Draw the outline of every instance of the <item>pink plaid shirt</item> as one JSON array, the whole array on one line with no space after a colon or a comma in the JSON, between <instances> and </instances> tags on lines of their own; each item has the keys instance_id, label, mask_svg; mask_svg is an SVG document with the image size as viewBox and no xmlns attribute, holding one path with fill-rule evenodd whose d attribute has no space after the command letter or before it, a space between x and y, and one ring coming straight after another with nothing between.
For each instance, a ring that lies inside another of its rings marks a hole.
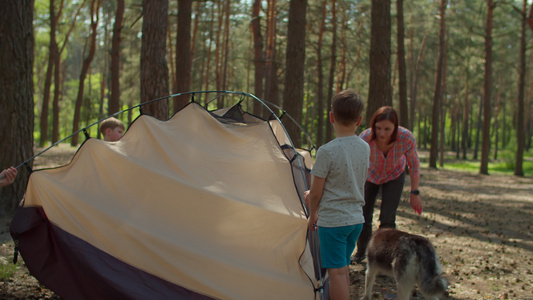
<instances>
[{"instance_id":1,"label":"pink plaid shirt","mask_svg":"<svg viewBox=\"0 0 533 300\"><path fill-rule=\"evenodd\" d=\"M370 145L370 161L367 180L375 184L382 184L395 179L399 177L405 169L407 163L410 173L411 178L419 178L419 168L420 166L418 154L416 148L416 142L413 134L408 130L400 126L398 129L397 138L394 145L389 151L386 157L384 155L378 148L375 141L370 141L371 137L371 128L364 130L359 136Z\"/></svg>"}]
</instances>

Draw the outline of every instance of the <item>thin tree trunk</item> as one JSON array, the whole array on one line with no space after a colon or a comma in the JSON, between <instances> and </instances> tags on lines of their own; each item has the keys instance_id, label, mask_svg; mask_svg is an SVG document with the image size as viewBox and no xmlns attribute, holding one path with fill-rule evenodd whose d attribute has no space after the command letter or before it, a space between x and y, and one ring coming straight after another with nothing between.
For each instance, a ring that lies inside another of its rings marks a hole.
<instances>
[{"instance_id":1,"label":"thin tree trunk","mask_svg":"<svg viewBox=\"0 0 533 300\"><path fill-rule=\"evenodd\" d=\"M56 40L56 29L58 18L55 12L55 0L50 0L49 10L50 18L50 31L49 52L48 63L45 80L44 87L44 92L41 110L40 123L40 137L39 144L42 148L48 140L48 119L49 115L50 93L52 82L52 78L54 71L55 62L58 58L58 48Z\"/></svg>"},{"instance_id":2,"label":"thin tree trunk","mask_svg":"<svg viewBox=\"0 0 533 300\"><path fill-rule=\"evenodd\" d=\"M279 105L280 103L278 93L279 91L277 85L277 76L276 51L276 42L277 4L277 0L268 0L267 21L267 39L265 61L265 99L270 102L274 104Z\"/></svg>"},{"instance_id":3,"label":"thin tree trunk","mask_svg":"<svg viewBox=\"0 0 533 300\"><path fill-rule=\"evenodd\" d=\"M520 41L520 51L519 55L520 59L519 66L519 75L517 109L518 116L517 117L517 148L515 166L514 175L519 176L524 176L523 165L523 159L525 144L525 130L524 113L525 109L524 104L525 79L526 71L526 18L525 18L527 6L527 0L523 0L523 14Z\"/></svg>"},{"instance_id":4,"label":"thin tree trunk","mask_svg":"<svg viewBox=\"0 0 533 300\"><path fill-rule=\"evenodd\" d=\"M438 143L439 123L439 113L442 108L441 104L443 96L443 79L444 71L445 49L446 26L445 19L445 13L447 0L440 0L440 18L439 47L437 63L437 68L435 78L435 85L432 114L432 128L429 164L429 168L437 168Z\"/></svg>"},{"instance_id":5,"label":"thin tree trunk","mask_svg":"<svg viewBox=\"0 0 533 300\"><path fill-rule=\"evenodd\" d=\"M427 39L427 34L425 34L423 39L419 51L416 66L414 73L414 79L411 86L411 93L410 114L410 123L409 127L411 130L414 129L414 122L416 114L417 100L418 80L419 76L418 75L422 58L423 57L423 53Z\"/></svg>"},{"instance_id":6,"label":"thin tree trunk","mask_svg":"<svg viewBox=\"0 0 533 300\"><path fill-rule=\"evenodd\" d=\"M174 85L176 89L174 91L175 94L190 91L192 73L191 52L191 36L192 14L192 0L178 0L178 8L177 23L178 25L176 41L176 56L175 65L176 81ZM173 102L173 111L176 112L182 109L189 101L189 95L181 95L183 96L174 97Z\"/></svg>"},{"instance_id":7,"label":"thin tree trunk","mask_svg":"<svg viewBox=\"0 0 533 300\"><path fill-rule=\"evenodd\" d=\"M321 10L321 19L320 26L318 34L317 53L317 98L317 119L316 142L316 146L319 147L324 143L324 120L325 116L324 109L324 89L323 91L324 81L323 67L322 56L322 49L323 37L325 29L326 23L327 0L323 0Z\"/></svg>"},{"instance_id":8,"label":"thin tree trunk","mask_svg":"<svg viewBox=\"0 0 533 300\"><path fill-rule=\"evenodd\" d=\"M397 0L397 47L398 55L399 87L399 103L400 125L406 128L409 126L408 108L407 99L407 74L405 56L404 35L404 27L403 4L403 0Z\"/></svg>"},{"instance_id":9,"label":"thin tree trunk","mask_svg":"<svg viewBox=\"0 0 533 300\"><path fill-rule=\"evenodd\" d=\"M190 51L190 59L191 69L193 65L195 51L196 47L196 40L197 40L200 18L202 14L203 7L203 3L201 2L197 2L196 5L196 10L195 8L196 13L194 19L194 26L192 30L191 44ZM191 76L191 86L194 90L194 87L192 87L192 74ZM191 71L192 73L192 68Z\"/></svg>"},{"instance_id":10,"label":"thin tree trunk","mask_svg":"<svg viewBox=\"0 0 533 300\"><path fill-rule=\"evenodd\" d=\"M66 46L69 39L70 35L74 29L77 20L82 8L85 6L86 0L84 0L78 8L74 16L68 32L65 37L62 45L58 52L57 57L54 75L54 92L52 124L53 125L52 134L52 143L56 143L59 139L59 120L60 102L62 94L63 86L64 86L65 70L61 61L61 56ZM63 0L62 2L61 8L63 5Z\"/></svg>"},{"instance_id":11,"label":"thin tree trunk","mask_svg":"<svg viewBox=\"0 0 533 300\"><path fill-rule=\"evenodd\" d=\"M487 16L486 21L485 44L485 61L484 84L483 107L484 105L483 116L483 123L482 146L480 168L480 174L488 174L488 168L490 145L490 132L491 110L492 86L492 38L493 16L494 5L492 0L487 0Z\"/></svg>"},{"instance_id":12,"label":"thin tree trunk","mask_svg":"<svg viewBox=\"0 0 533 300\"><path fill-rule=\"evenodd\" d=\"M444 137L445 133L446 113L447 107L446 97L444 96L447 92L447 59L446 55L448 46L448 39L446 39L444 50L444 62L443 69L442 90L441 95L443 95L441 98L440 120L439 141L439 166L442 167L444 166L444 147L445 141Z\"/></svg>"},{"instance_id":13,"label":"thin tree trunk","mask_svg":"<svg viewBox=\"0 0 533 300\"><path fill-rule=\"evenodd\" d=\"M462 155L462 159L465 160L467 159L467 152L469 136L469 110L470 106L469 101L469 57L467 54L466 58L465 77L465 93L463 107L463 116L462 137L461 141ZM466 53L469 53L468 49Z\"/></svg>"},{"instance_id":14,"label":"thin tree trunk","mask_svg":"<svg viewBox=\"0 0 533 300\"><path fill-rule=\"evenodd\" d=\"M334 87L335 73L337 61L337 42L338 36L337 23L337 11L336 9L337 5L336 0L332 0L331 6L332 16L332 39L330 53L330 67L328 83L328 89L326 109L327 108L331 107L331 101L333 97ZM325 123L327 124L325 128L325 141L327 142L331 140L333 133L332 127L329 125L328 118L326 112L326 119Z\"/></svg>"},{"instance_id":15,"label":"thin tree trunk","mask_svg":"<svg viewBox=\"0 0 533 300\"><path fill-rule=\"evenodd\" d=\"M212 50L213 35L215 18L214 17L215 13L216 5L213 5L211 11L211 17L209 35L209 40L207 52L207 60L205 72L205 90L209 90L210 75L212 72L211 68L212 53L211 48ZM206 92L204 101L207 103L208 99L208 95Z\"/></svg>"},{"instance_id":16,"label":"thin tree trunk","mask_svg":"<svg viewBox=\"0 0 533 300\"><path fill-rule=\"evenodd\" d=\"M263 46L264 48L263 38L261 30L261 19L260 14L262 6L261 5L262 0L254 0L252 8L252 15L251 28L253 40L254 66L254 91L255 95L259 98L263 98L263 83L265 74L264 73L264 65ZM255 116L260 116L261 109L261 105L258 101L254 101L253 112Z\"/></svg>"},{"instance_id":17,"label":"thin tree trunk","mask_svg":"<svg viewBox=\"0 0 533 300\"><path fill-rule=\"evenodd\" d=\"M91 34L88 41L89 45L89 50L88 54L85 58L82 65L82 69L80 73L78 91L75 107L74 117L73 122L73 132L77 132L80 127L81 114L81 110L83 103L84 88L85 80L89 71L90 66L92 61L94 57L96 46L96 40L98 20L98 13L100 6L101 0L93 0L90 7L91 15ZM71 146L77 146L79 139L79 134L74 134L71 141Z\"/></svg>"},{"instance_id":18,"label":"thin tree trunk","mask_svg":"<svg viewBox=\"0 0 533 300\"><path fill-rule=\"evenodd\" d=\"M230 33L230 11L231 5L230 7L231 1L229 0L224 1L225 6L224 11L225 11L224 32L223 50L222 73L222 89L225 90L227 89L227 84L229 75L228 72L228 60L230 44L229 31Z\"/></svg>"},{"instance_id":19,"label":"thin tree trunk","mask_svg":"<svg viewBox=\"0 0 533 300\"><path fill-rule=\"evenodd\" d=\"M108 106L108 114L110 115L119 111L120 109L120 54L121 34L123 26L123 18L125 7L124 0L117 0L117 9L113 28L113 32L111 52L111 62L110 66L111 78L111 85L109 101Z\"/></svg>"},{"instance_id":20,"label":"thin tree trunk","mask_svg":"<svg viewBox=\"0 0 533 300\"><path fill-rule=\"evenodd\" d=\"M482 125L483 105L484 105L483 101L480 101L479 106L477 118L476 132L475 139L475 144L473 156L473 160L478 160L478 155L480 140L480 135L482 131Z\"/></svg>"}]
</instances>

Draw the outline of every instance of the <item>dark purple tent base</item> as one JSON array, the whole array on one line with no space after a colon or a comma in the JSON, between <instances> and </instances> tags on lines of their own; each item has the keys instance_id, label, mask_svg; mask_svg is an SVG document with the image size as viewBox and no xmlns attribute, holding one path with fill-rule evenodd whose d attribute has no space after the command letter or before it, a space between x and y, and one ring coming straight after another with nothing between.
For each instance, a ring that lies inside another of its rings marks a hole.
<instances>
[{"instance_id":1,"label":"dark purple tent base","mask_svg":"<svg viewBox=\"0 0 533 300\"><path fill-rule=\"evenodd\" d=\"M18 248L31 274L37 278L41 283L64 299L207 299L213 299L176 285L131 266L98 249L86 242L68 233L49 222L42 208L21 208L16 211L10 225L11 235L18 244Z\"/></svg>"}]
</instances>

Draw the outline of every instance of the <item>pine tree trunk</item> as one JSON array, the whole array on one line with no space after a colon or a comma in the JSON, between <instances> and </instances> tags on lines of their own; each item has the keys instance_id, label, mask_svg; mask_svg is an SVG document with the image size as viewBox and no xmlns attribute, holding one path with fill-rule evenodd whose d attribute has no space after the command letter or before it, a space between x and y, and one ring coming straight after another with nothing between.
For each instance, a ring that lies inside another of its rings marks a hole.
<instances>
[{"instance_id":1,"label":"pine tree trunk","mask_svg":"<svg viewBox=\"0 0 533 300\"><path fill-rule=\"evenodd\" d=\"M486 21L485 44L485 68L484 77L483 100L483 124L481 157L480 168L480 174L488 174L488 168L490 145L490 133L491 111L492 85L492 38L493 16L494 5L492 0L487 0L487 14Z\"/></svg>"},{"instance_id":2,"label":"pine tree trunk","mask_svg":"<svg viewBox=\"0 0 533 300\"><path fill-rule=\"evenodd\" d=\"M390 0L371 0L371 30L370 53L370 68L369 89L366 114L366 124L370 124L371 119L376 110L383 106L392 106L391 67L391 27Z\"/></svg>"},{"instance_id":3,"label":"pine tree trunk","mask_svg":"<svg viewBox=\"0 0 533 300\"><path fill-rule=\"evenodd\" d=\"M446 0L440 0L440 18L439 47L435 80L435 84L432 113L432 124L431 141L429 163L429 168L437 168L438 143L439 123L440 110L442 109L441 101L442 102L443 82L445 47L445 18Z\"/></svg>"},{"instance_id":4,"label":"pine tree trunk","mask_svg":"<svg viewBox=\"0 0 533 300\"><path fill-rule=\"evenodd\" d=\"M332 22L332 39L330 53L330 67L328 83L328 89L326 107L326 111L325 142L331 141L332 135L333 128L329 125L327 113L328 110L331 105L331 101L333 97L334 91L335 72L337 65L337 39L338 34L337 25L338 24L337 17L337 5L336 0L332 0L331 7L333 24ZM339 69L341 66L339 62Z\"/></svg>"},{"instance_id":5,"label":"pine tree trunk","mask_svg":"<svg viewBox=\"0 0 533 300\"><path fill-rule=\"evenodd\" d=\"M524 176L523 165L523 158L526 138L525 133L524 110L525 112L524 101L525 82L526 70L526 18L523 16L522 23L520 41L520 51L519 56L520 60L519 65L519 74L517 108L517 141L517 147L515 165L514 175L519 176ZM523 14L525 17L527 6L527 0L523 0Z\"/></svg>"},{"instance_id":6,"label":"pine tree trunk","mask_svg":"<svg viewBox=\"0 0 533 300\"><path fill-rule=\"evenodd\" d=\"M410 123L409 127L412 131L414 128L414 123L416 115L417 101L418 81L418 77L419 79L418 73L423 55L425 46L427 39L427 34L425 34L422 43L420 47L414 72L414 79L411 86L411 101L409 109L410 109L410 119L409 117Z\"/></svg>"},{"instance_id":7,"label":"pine tree trunk","mask_svg":"<svg viewBox=\"0 0 533 300\"><path fill-rule=\"evenodd\" d=\"M260 16L261 8L261 0L254 0L252 8L252 15L251 28L253 40L254 68L254 94L259 98L263 98L263 89L264 71L263 42L263 38L261 30L261 21ZM261 111L261 105L258 101L254 101L253 111L254 115L259 116Z\"/></svg>"},{"instance_id":8,"label":"pine tree trunk","mask_svg":"<svg viewBox=\"0 0 533 300\"><path fill-rule=\"evenodd\" d=\"M276 11L277 5L277 0L268 0L267 21L267 38L265 60L265 94L264 96L266 100L276 105L280 105L279 96L279 91L277 77L276 51L276 29L277 15Z\"/></svg>"},{"instance_id":9,"label":"pine tree trunk","mask_svg":"<svg viewBox=\"0 0 533 300\"><path fill-rule=\"evenodd\" d=\"M178 0L178 8L177 23L178 25L176 41L176 58L175 62L176 70L176 81L174 85L177 88L173 91L176 94L190 91L191 78L192 74L191 53L191 44L192 0ZM189 101L189 95L184 95L173 98L173 111L176 112L182 109Z\"/></svg>"},{"instance_id":10,"label":"pine tree trunk","mask_svg":"<svg viewBox=\"0 0 533 300\"><path fill-rule=\"evenodd\" d=\"M94 57L96 46L96 40L98 20L98 13L100 6L100 0L93 0L91 4L91 34L89 38L89 52L85 58L82 65L82 69L80 73L78 90L77 99L75 105L75 109L73 123L73 133L79 131L80 127L81 115L81 111L83 103L84 89L85 80L89 71L90 66L92 61ZM77 146L79 141L79 134L74 134L71 141L71 146Z\"/></svg>"},{"instance_id":11,"label":"pine tree trunk","mask_svg":"<svg viewBox=\"0 0 533 300\"><path fill-rule=\"evenodd\" d=\"M42 104L41 108L40 123L40 137L39 144L42 148L48 140L48 120L49 116L50 94L51 87L52 83L52 79L54 72L55 60L58 60L57 54L56 31L57 19L55 11L55 0L50 0L49 8L50 28L49 55L48 59L48 63L45 80L44 87L44 92Z\"/></svg>"},{"instance_id":12,"label":"pine tree trunk","mask_svg":"<svg viewBox=\"0 0 533 300\"><path fill-rule=\"evenodd\" d=\"M0 64L2 68L0 76L0 170L12 166L17 166L33 156L33 135L34 123L33 84L34 41L33 26L33 0L20 0L16 1L4 1L0 10L0 32L9 34L2 35L0 46ZM19 172L14 183L0 189L0 216L11 215L24 195L29 173L25 167L18 168ZM32 168L33 161L28 161L27 167Z\"/></svg>"},{"instance_id":13,"label":"pine tree trunk","mask_svg":"<svg viewBox=\"0 0 533 300\"><path fill-rule=\"evenodd\" d=\"M168 1L146 0L143 3L142 47L141 45L141 103L158 99L169 95L169 76L166 58L166 37L168 22ZM167 120L169 108L167 98L148 104L142 106L142 113L151 115L160 120Z\"/></svg>"},{"instance_id":14,"label":"pine tree trunk","mask_svg":"<svg viewBox=\"0 0 533 300\"><path fill-rule=\"evenodd\" d=\"M326 115L324 111L324 89L323 91L324 83L323 65L322 58L322 49L323 37L325 29L326 23L326 12L327 0L323 0L321 9L322 13L320 26L318 34L317 55L317 109L317 118L316 141L316 146L319 147L324 143L324 123L325 125L324 119Z\"/></svg>"},{"instance_id":15,"label":"pine tree trunk","mask_svg":"<svg viewBox=\"0 0 533 300\"><path fill-rule=\"evenodd\" d=\"M297 123L301 123L302 117L302 111L304 92L305 47L306 17L307 4L307 0L291 0L289 7L289 16L286 58L286 69L285 86L283 99L285 109L294 119ZM296 147L301 147L301 133L298 127L292 122L287 122L285 126L290 137Z\"/></svg>"},{"instance_id":16,"label":"pine tree trunk","mask_svg":"<svg viewBox=\"0 0 533 300\"><path fill-rule=\"evenodd\" d=\"M123 18L125 7L124 0L117 0L117 8L114 25L113 26L113 32L111 52L111 62L110 66L111 78L111 84L109 101L108 108L108 114L110 115L119 111L120 109L120 53L121 37L121 33L123 26Z\"/></svg>"},{"instance_id":17,"label":"pine tree trunk","mask_svg":"<svg viewBox=\"0 0 533 300\"><path fill-rule=\"evenodd\" d=\"M469 58L468 54L466 58L465 77L465 93L463 107L463 115L462 136L461 141L462 155L462 159L465 160L467 159L467 152L469 136L469 114L470 116L469 110L470 106L469 101ZM469 51L466 52L469 53Z\"/></svg>"},{"instance_id":18,"label":"pine tree trunk","mask_svg":"<svg viewBox=\"0 0 533 300\"><path fill-rule=\"evenodd\" d=\"M403 127L408 128L409 124L408 108L407 99L407 71L405 58L404 35L404 27L403 4L403 0L397 0L397 49L398 53L399 89L399 109L400 125Z\"/></svg>"}]
</instances>

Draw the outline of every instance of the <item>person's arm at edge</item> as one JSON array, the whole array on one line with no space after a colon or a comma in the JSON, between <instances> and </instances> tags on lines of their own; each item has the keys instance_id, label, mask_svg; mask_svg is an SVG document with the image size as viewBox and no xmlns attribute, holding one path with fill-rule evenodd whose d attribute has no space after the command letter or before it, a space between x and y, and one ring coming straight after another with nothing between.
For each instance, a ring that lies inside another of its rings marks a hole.
<instances>
[{"instance_id":1,"label":"person's arm at edge","mask_svg":"<svg viewBox=\"0 0 533 300\"><path fill-rule=\"evenodd\" d=\"M0 174L0 187L3 187L8 185L12 183L15 179L18 172L14 167L10 167L10 168L3 170Z\"/></svg>"},{"instance_id":2,"label":"person's arm at edge","mask_svg":"<svg viewBox=\"0 0 533 300\"><path fill-rule=\"evenodd\" d=\"M410 132L409 137L406 143L408 145L405 153L407 161L409 168L409 172L411 180L411 187L410 191L418 190L419 186L420 168L420 162L416 148L416 142L413 134ZM421 214L423 209L419 195L415 195L410 192L410 203L413 209L416 213Z\"/></svg>"},{"instance_id":3,"label":"person's arm at edge","mask_svg":"<svg viewBox=\"0 0 533 300\"><path fill-rule=\"evenodd\" d=\"M310 212L308 222L308 227L311 231L315 230L315 224L318 219L318 210L319 206L322 196L325 182L325 178L318 177L313 175L312 180L311 187L309 191L305 195L305 199L309 206Z\"/></svg>"}]
</instances>

